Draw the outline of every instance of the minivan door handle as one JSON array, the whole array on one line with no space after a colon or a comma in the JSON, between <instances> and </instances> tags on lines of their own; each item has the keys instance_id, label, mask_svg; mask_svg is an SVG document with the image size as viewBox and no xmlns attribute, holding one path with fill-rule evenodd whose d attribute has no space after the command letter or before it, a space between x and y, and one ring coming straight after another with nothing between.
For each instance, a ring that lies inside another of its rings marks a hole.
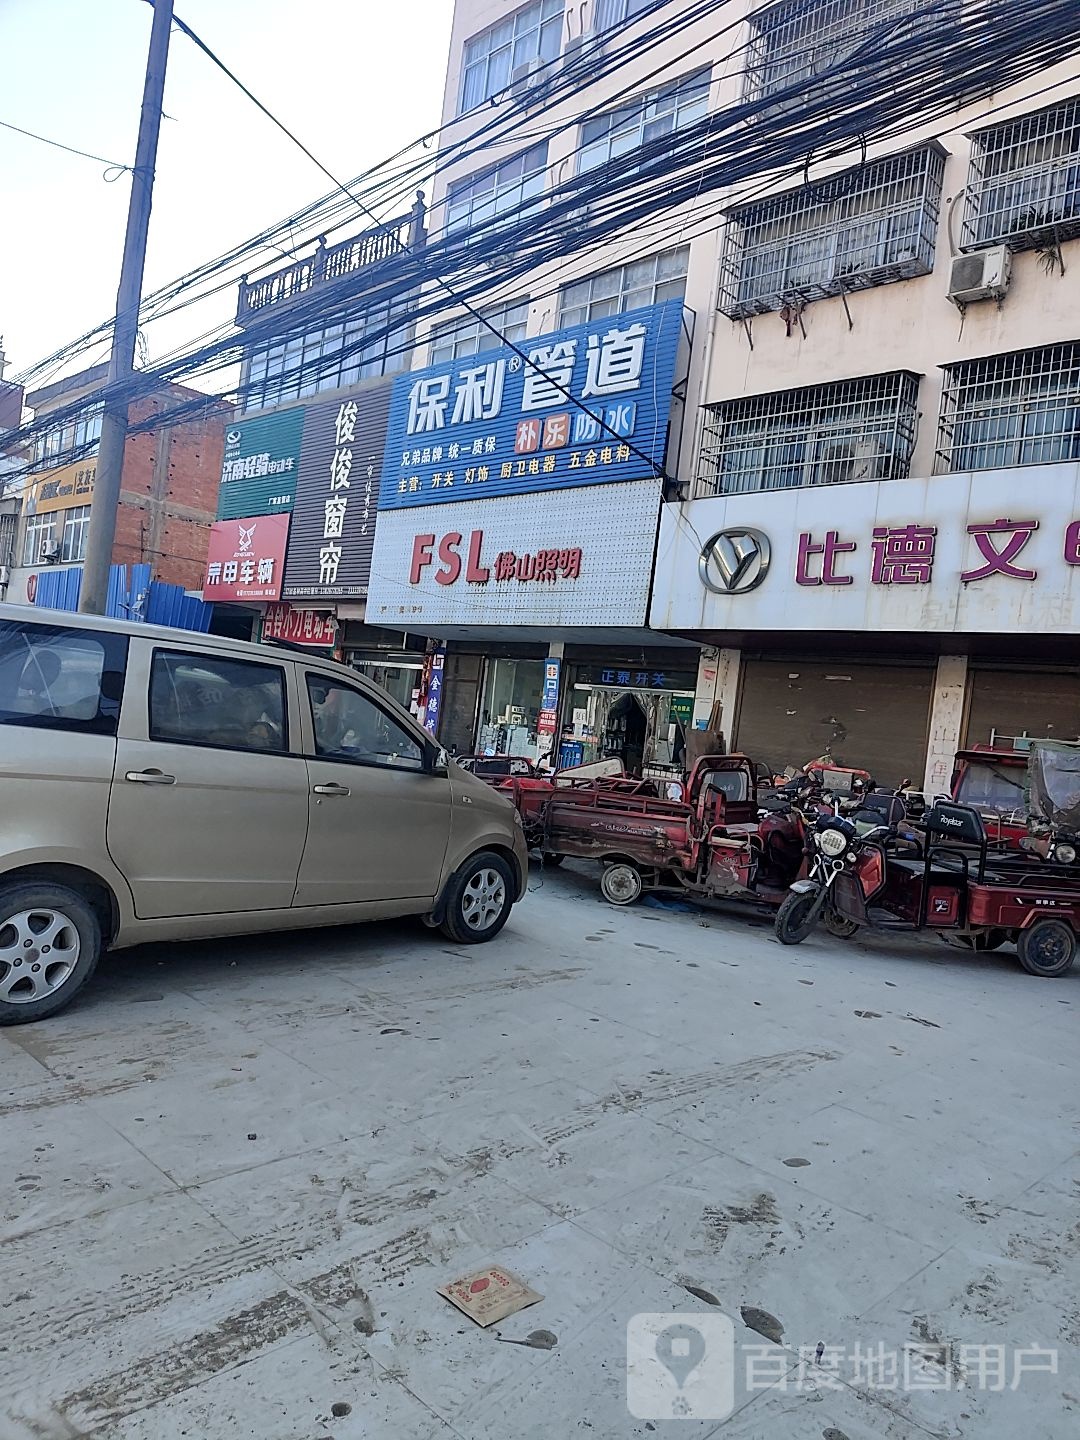
<instances>
[{"instance_id":1,"label":"minivan door handle","mask_svg":"<svg viewBox=\"0 0 1080 1440\"><path fill-rule=\"evenodd\" d=\"M337 783L329 783L327 784L318 784L313 787L312 793L319 796L340 797L348 797L351 793L349 787L341 785Z\"/></svg>"},{"instance_id":2,"label":"minivan door handle","mask_svg":"<svg viewBox=\"0 0 1080 1440\"><path fill-rule=\"evenodd\" d=\"M125 776L126 781L150 784L171 785L176 783L176 777L155 769L149 769L141 771L128 771Z\"/></svg>"}]
</instances>

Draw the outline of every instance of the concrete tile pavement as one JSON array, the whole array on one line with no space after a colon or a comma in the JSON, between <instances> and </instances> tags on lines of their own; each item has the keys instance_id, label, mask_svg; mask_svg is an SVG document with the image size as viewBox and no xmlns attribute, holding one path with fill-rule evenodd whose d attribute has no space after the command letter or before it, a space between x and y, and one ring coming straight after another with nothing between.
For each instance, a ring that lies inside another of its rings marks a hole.
<instances>
[{"instance_id":1,"label":"concrete tile pavement","mask_svg":"<svg viewBox=\"0 0 1080 1440\"><path fill-rule=\"evenodd\" d=\"M606 907L587 871L548 872L494 944L463 952L408 924L145 951L113 958L77 1007L48 1023L1 1032L0 1306L7 1354L0 1370L0 1440L79 1434L121 1440L426 1437L715 1436L751 1440L1061 1437L1074 1430L1078 1405L1080 1120L1071 1090L1080 972L1055 983L1026 978L1008 953L977 959L919 942L814 940L789 951L745 919ZM625 1407L625 1333L634 1313L730 1314L736 1326L735 1413L724 1422L633 1418ZM491 1258L510 1266L546 1299L484 1332L435 1295L436 1286ZM948 1389L871 1387L852 1360L856 1345L968 1358L965 1387L947 1366ZM1031 1370L993 1390L971 1347L1032 1348L1056 1350L1058 1374ZM559 1335L551 1352L498 1343L539 1326ZM757 1309L783 1327L778 1345L744 1323ZM821 1343L837 1373L813 1372L799 1352Z\"/></svg>"}]
</instances>

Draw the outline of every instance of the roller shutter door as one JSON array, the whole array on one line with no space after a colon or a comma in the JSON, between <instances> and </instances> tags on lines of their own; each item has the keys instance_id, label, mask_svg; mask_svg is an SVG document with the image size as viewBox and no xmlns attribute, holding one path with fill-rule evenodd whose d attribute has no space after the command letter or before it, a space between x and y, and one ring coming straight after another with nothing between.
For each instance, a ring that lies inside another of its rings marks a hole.
<instances>
[{"instance_id":1,"label":"roller shutter door","mask_svg":"<svg viewBox=\"0 0 1080 1440\"><path fill-rule=\"evenodd\" d=\"M976 667L969 672L969 706L965 744L989 744L993 730L1000 736L1013 737L1024 735L1071 740L1080 737L1080 676L1075 672L1023 671L1015 669Z\"/></svg>"},{"instance_id":2,"label":"roller shutter door","mask_svg":"<svg viewBox=\"0 0 1080 1440\"><path fill-rule=\"evenodd\" d=\"M889 666L827 662L747 660L743 667L736 748L778 770L790 765L800 765L829 749L838 762L870 771L879 783L895 787L905 777L920 782L924 771L934 670L931 666Z\"/></svg>"}]
</instances>

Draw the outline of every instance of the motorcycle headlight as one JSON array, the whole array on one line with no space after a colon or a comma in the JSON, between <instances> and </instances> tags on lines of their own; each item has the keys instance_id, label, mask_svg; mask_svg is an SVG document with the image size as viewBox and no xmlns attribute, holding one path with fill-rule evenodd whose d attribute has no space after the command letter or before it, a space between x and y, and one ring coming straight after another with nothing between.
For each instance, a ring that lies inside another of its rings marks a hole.
<instances>
[{"instance_id":1,"label":"motorcycle headlight","mask_svg":"<svg viewBox=\"0 0 1080 1440\"><path fill-rule=\"evenodd\" d=\"M1057 844L1054 849L1054 859L1060 863L1069 865L1075 863L1077 856L1077 849L1071 844L1063 843L1065 844Z\"/></svg>"},{"instance_id":2,"label":"motorcycle headlight","mask_svg":"<svg viewBox=\"0 0 1080 1440\"><path fill-rule=\"evenodd\" d=\"M824 855L831 859L838 858L847 849L848 839L839 829L827 828L819 832L816 838L819 847Z\"/></svg>"}]
</instances>

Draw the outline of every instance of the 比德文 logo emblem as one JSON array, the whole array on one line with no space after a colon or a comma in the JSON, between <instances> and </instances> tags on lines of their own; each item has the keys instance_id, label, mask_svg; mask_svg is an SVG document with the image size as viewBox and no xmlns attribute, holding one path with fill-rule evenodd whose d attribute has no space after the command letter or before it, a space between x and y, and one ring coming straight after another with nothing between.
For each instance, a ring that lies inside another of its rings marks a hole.
<instances>
[{"instance_id":1,"label":"\u6bd4\u5fb7\u6587 logo emblem","mask_svg":"<svg viewBox=\"0 0 1080 1440\"><path fill-rule=\"evenodd\" d=\"M720 595L736 595L753 590L764 581L771 563L771 543L763 531L750 528L732 528L718 532L703 544L699 557L698 568L701 582L708 590Z\"/></svg>"}]
</instances>

